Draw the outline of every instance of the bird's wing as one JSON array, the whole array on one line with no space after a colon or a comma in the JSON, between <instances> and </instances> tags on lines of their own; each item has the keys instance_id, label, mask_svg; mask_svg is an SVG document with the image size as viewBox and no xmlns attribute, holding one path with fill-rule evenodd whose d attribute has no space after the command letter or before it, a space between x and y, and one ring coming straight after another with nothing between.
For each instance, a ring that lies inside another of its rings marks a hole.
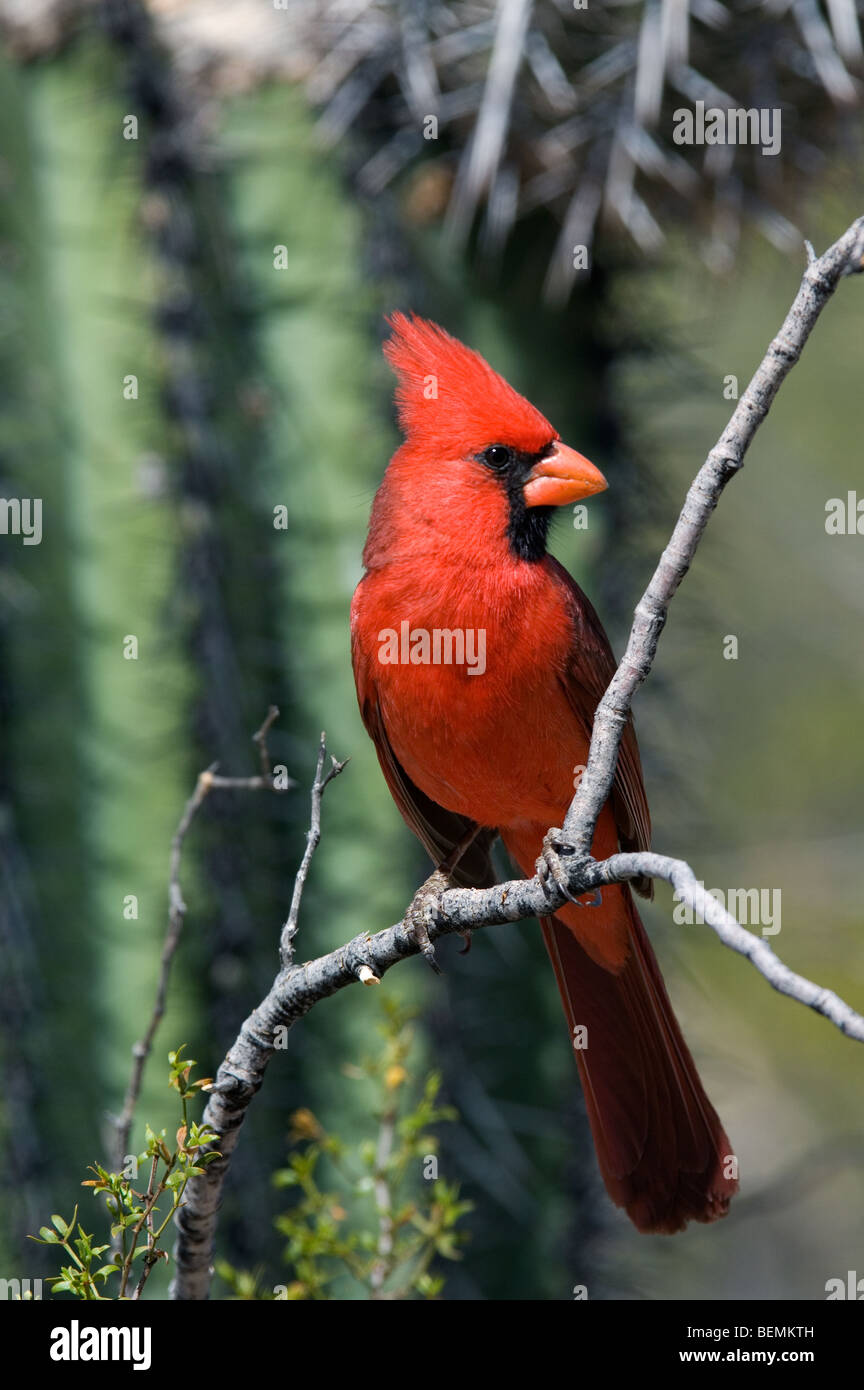
<instances>
[{"instance_id":1,"label":"bird's wing","mask_svg":"<svg viewBox=\"0 0 864 1390\"><path fill-rule=\"evenodd\" d=\"M490 857L491 846L497 834L497 830L480 827L468 818L443 808L415 785L397 759L390 742L379 704L374 676L356 635L352 633L352 658L361 716L376 749L380 765L392 796L407 825L422 843L436 866L442 864L454 849L474 831L476 835L450 874L455 883L464 887L489 887L497 881Z\"/></svg>"},{"instance_id":2,"label":"bird's wing","mask_svg":"<svg viewBox=\"0 0 864 1390\"><path fill-rule=\"evenodd\" d=\"M617 664L602 625L590 602L570 575L552 556L546 560L553 577L563 589L574 632L573 656L563 682L569 703L590 736L596 707L614 674ZM612 793L610 799L622 848L626 850L647 850L650 846L651 831L650 816L643 780L639 751L632 719L628 719L620 744ZM644 896L651 897L653 892L650 880L636 879L632 886Z\"/></svg>"}]
</instances>

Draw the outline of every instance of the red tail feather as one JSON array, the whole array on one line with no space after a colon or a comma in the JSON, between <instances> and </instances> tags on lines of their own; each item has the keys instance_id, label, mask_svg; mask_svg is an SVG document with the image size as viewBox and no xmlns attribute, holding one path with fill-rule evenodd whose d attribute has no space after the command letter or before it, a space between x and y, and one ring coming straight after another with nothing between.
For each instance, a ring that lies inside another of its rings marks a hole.
<instances>
[{"instance_id":1,"label":"red tail feather","mask_svg":"<svg viewBox=\"0 0 864 1390\"><path fill-rule=\"evenodd\" d=\"M726 1173L737 1171L729 1141L704 1089L673 1012L657 962L628 888L604 888L604 907L614 894L617 911L629 914L630 954L621 972L613 973L590 957L564 922L555 917L541 921L573 1038L576 1026L584 1026L586 1046L575 1051L601 1172L609 1194L642 1232L675 1233L692 1220L708 1223L725 1215L738 1182ZM602 909L568 908L588 917Z\"/></svg>"}]
</instances>

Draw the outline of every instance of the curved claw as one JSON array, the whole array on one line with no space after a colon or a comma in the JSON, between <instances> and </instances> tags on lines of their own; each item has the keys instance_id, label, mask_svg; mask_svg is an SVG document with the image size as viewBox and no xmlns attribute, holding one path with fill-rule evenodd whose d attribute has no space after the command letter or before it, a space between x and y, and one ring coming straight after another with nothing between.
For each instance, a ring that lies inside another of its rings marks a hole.
<instances>
[{"instance_id":1,"label":"curved claw","mask_svg":"<svg viewBox=\"0 0 864 1390\"><path fill-rule=\"evenodd\" d=\"M427 941L425 945L421 945L421 952L426 962L436 975L442 975L443 971L438 962L435 953L434 947L431 941Z\"/></svg>"},{"instance_id":2,"label":"curved claw","mask_svg":"<svg viewBox=\"0 0 864 1390\"><path fill-rule=\"evenodd\" d=\"M573 852L575 848L564 837L560 830L552 829L544 837L541 854L536 863L537 872L542 884L546 885L550 877L558 889L568 901L579 907L594 907L602 904L602 896L599 887L589 901L581 900L572 893L569 886L568 875L561 861L560 850Z\"/></svg>"},{"instance_id":3,"label":"curved claw","mask_svg":"<svg viewBox=\"0 0 864 1390\"><path fill-rule=\"evenodd\" d=\"M428 965L437 974L442 974L429 933L429 927L433 920L435 908L442 893L451 885L449 876L437 869L417 891L403 918L403 925L408 936L416 944Z\"/></svg>"}]
</instances>

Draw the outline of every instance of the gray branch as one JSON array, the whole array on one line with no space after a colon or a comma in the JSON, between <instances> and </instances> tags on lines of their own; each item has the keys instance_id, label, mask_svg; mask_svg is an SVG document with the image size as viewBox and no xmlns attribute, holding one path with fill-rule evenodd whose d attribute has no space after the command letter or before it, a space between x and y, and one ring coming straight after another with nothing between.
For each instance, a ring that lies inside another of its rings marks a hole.
<instances>
[{"instance_id":1,"label":"gray branch","mask_svg":"<svg viewBox=\"0 0 864 1390\"><path fill-rule=\"evenodd\" d=\"M608 884L640 877L661 878L672 885L680 900L697 911L725 945L745 956L774 988L823 1015L850 1037L864 1042L864 1018L833 993L792 972L761 938L746 930L699 884L689 864L651 852L617 854L602 862L589 856L596 820L611 790L620 742L634 694L650 672L671 599L689 567L702 534L727 482L742 466L745 453L787 373L797 361L818 317L842 277L864 270L864 218L859 218L821 258L810 258L796 299L725 429L692 483L670 540L636 612L625 654L596 711L587 767L569 809L559 841L569 894L580 896ZM221 1157L191 1182L177 1220L176 1271L171 1297L186 1300L206 1299L218 1209L229 1165L249 1103L260 1087L270 1058L285 1046L288 1030L318 1002L357 981L376 985L388 969L421 949L402 921L370 937L361 935L337 950L303 965L284 964L266 997L250 1015L218 1071L204 1117L218 1134ZM565 894L545 875L480 890L452 889L442 894L428 931L431 939L554 912L566 902ZM299 912L302 881L294 899Z\"/></svg>"},{"instance_id":2,"label":"gray branch","mask_svg":"<svg viewBox=\"0 0 864 1390\"><path fill-rule=\"evenodd\" d=\"M316 768L311 791L311 815L306 847L295 881L288 917L283 927L280 940L280 962L285 969L293 962L294 940L297 931L300 906L311 861L320 841L321 831L321 800L326 786L343 771L348 759L340 762L331 756L331 767L325 776L323 771L327 755L325 733L321 732Z\"/></svg>"},{"instance_id":3,"label":"gray branch","mask_svg":"<svg viewBox=\"0 0 864 1390\"><path fill-rule=\"evenodd\" d=\"M588 761L564 823L565 834L579 852L589 853L597 818L611 791L620 740L629 715L633 696L650 672L672 597L689 568L706 525L727 483L742 468L745 454L788 372L796 363L819 316L843 276L864 270L864 217L860 217L820 258L809 261L791 309L738 403L725 430L703 464L690 487L676 525L649 584L637 606L625 653L596 711Z\"/></svg>"}]
</instances>

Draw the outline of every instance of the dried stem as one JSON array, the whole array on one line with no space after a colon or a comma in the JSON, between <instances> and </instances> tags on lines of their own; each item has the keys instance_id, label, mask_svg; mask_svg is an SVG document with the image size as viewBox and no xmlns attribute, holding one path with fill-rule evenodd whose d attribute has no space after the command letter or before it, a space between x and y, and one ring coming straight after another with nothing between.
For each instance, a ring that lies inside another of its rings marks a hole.
<instances>
[{"instance_id":1,"label":"dried stem","mask_svg":"<svg viewBox=\"0 0 864 1390\"><path fill-rule=\"evenodd\" d=\"M125 1161L135 1109L139 1098L145 1068L158 1027L164 1014L171 969L178 946L187 910L180 883L181 860L185 838L202 803L212 790L267 790L280 793L296 785L291 779L281 779L278 786L271 769L266 736L280 713L276 705L271 705L261 726L252 737L259 750L262 771L260 777L238 778L216 776L216 762L199 774L193 794L187 801L171 842L169 866L169 898L168 921L154 1003L145 1034L132 1048L133 1064L121 1114L115 1120L114 1166L119 1170Z\"/></svg>"}]
</instances>

